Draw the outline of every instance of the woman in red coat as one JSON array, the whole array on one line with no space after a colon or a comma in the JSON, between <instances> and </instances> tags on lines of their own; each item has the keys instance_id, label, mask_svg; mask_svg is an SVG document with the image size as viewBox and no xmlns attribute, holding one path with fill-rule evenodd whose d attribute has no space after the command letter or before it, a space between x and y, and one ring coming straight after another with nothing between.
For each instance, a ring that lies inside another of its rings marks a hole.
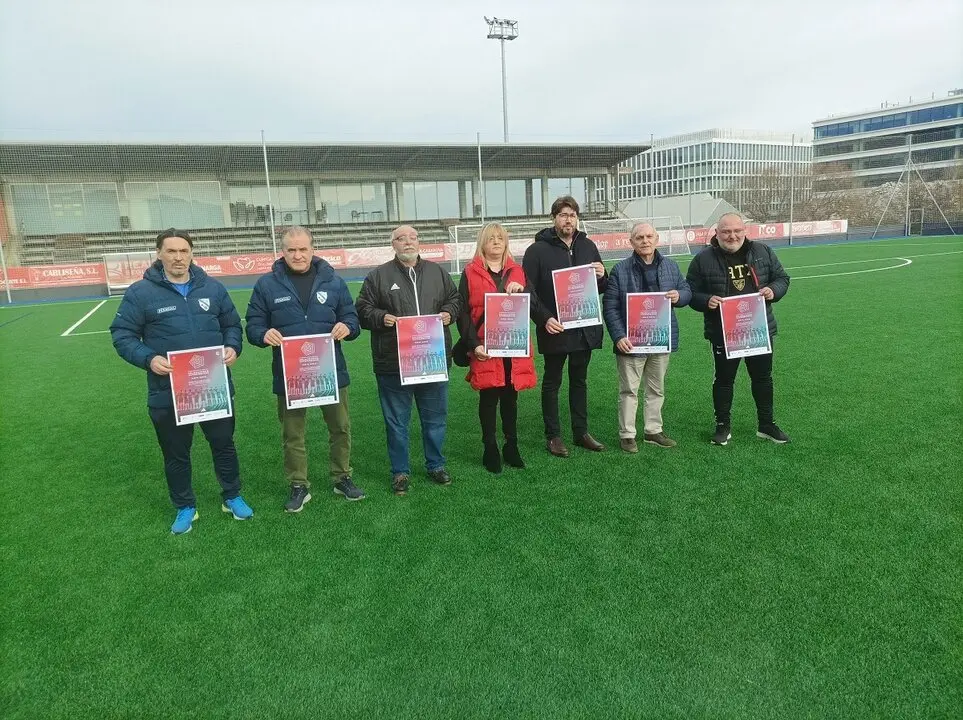
<instances>
[{"instance_id":1,"label":"woman in red coat","mask_svg":"<svg viewBox=\"0 0 963 720\"><path fill-rule=\"evenodd\" d=\"M484 298L486 293L530 293L530 316L541 325L548 321L549 315L534 293L530 292L522 267L514 261L510 252L508 232L498 223L489 223L483 227L479 235L474 258L463 270L459 290L462 300L462 310L458 323L462 339L475 352L469 353L470 363L466 379L479 393L479 413L484 449L482 464L491 472L501 472L503 455L506 464L519 468L525 467L518 448L517 435L517 391L536 387L537 381L530 340L527 357L491 358L485 353ZM500 403L505 442L500 454L496 438L496 414Z\"/></svg>"}]
</instances>

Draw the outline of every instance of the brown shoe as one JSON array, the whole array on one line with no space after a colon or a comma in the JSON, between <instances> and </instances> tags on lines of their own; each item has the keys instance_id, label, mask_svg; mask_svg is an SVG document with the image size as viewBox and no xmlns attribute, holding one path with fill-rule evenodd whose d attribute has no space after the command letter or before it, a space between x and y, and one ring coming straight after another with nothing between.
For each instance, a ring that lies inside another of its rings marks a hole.
<instances>
[{"instance_id":1,"label":"brown shoe","mask_svg":"<svg viewBox=\"0 0 963 720\"><path fill-rule=\"evenodd\" d=\"M647 443L656 445L665 448L670 448L674 447L678 444L662 432L650 434L648 433L644 434L644 441Z\"/></svg>"},{"instance_id":2,"label":"brown shoe","mask_svg":"<svg viewBox=\"0 0 963 720\"><path fill-rule=\"evenodd\" d=\"M577 440L575 444L585 449L597 452L601 452L605 450L605 446L593 438L590 434L587 433Z\"/></svg>"},{"instance_id":3,"label":"brown shoe","mask_svg":"<svg viewBox=\"0 0 963 720\"><path fill-rule=\"evenodd\" d=\"M619 442L621 450L627 453L638 453L638 446L636 440L633 438L621 438Z\"/></svg>"},{"instance_id":4,"label":"brown shoe","mask_svg":"<svg viewBox=\"0 0 963 720\"><path fill-rule=\"evenodd\" d=\"M569 451L560 437L556 437L548 440L546 445L548 450L553 456L565 458L569 457Z\"/></svg>"}]
</instances>

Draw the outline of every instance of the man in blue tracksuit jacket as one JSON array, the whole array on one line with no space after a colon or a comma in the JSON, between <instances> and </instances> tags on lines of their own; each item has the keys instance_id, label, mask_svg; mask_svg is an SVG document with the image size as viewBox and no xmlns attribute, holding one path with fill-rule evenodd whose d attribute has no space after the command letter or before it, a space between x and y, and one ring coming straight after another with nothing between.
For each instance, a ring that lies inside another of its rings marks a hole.
<instances>
[{"instance_id":1,"label":"man in blue tracksuit jacket","mask_svg":"<svg viewBox=\"0 0 963 720\"><path fill-rule=\"evenodd\" d=\"M281 348L282 338L305 335L330 334L334 341L339 403L320 406L329 434L329 460L334 492L352 501L365 498L363 491L352 483L351 452L351 428L348 407L348 386L350 381L341 345L341 340L354 340L360 333L358 314L346 284L326 261L314 255L312 234L305 227L293 226L282 234L282 257L275 262L271 271L260 278L254 288L246 314L248 341L257 346L273 348L273 391L277 396L278 415L281 422L285 477L290 486L290 496L284 507L287 512L299 512L310 499L305 437L307 408L287 408Z\"/></svg>"},{"instance_id":2,"label":"man in blue tracksuit jacket","mask_svg":"<svg viewBox=\"0 0 963 720\"><path fill-rule=\"evenodd\" d=\"M242 350L242 334L240 318L224 286L192 263L193 240L187 232L171 228L161 233L156 240L157 261L126 291L110 328L114 348L123 359L147 372L148 410L162 451L170 498L178 512L171 530L174 534L188 533L197 517L195 496L192 488L191 452L194 424L176 426L170 380L171 366L167 359L167 352L223 345L225 364L230 368ZM233 439L235 421L233 416L199 423L211 448L216 476L222 488L223 510L239 520L250 518L254 513L240 495L240 480L238 459ZM233 384L228 371L230 391L233 397Z\"/></svg>"},{"instance_id":3,"label":"man in blue tracksuit jacket","mask_svg":"<svg viewBox=\"0 0 963 720\"><path fill-rule=\"evenodd\" d=\"M666 373L671 353L678 350L679 332L674 308L686 306L691 300L691 291L677 264L657 251L660 235L650 223L639 223L633 226L629 240L634 252L612 268L603 299L603 314L609 334L613 340L619 376L619 401L620 448L626 452L637 453L636 422L639 385L643 382L645 389L643 410L644 422L643 438L646 443L665 448L675 447L676 443L664 433L662 414ZM663 293L670 303L670 332L669 353L633 354L632 334L627 326L626 294L643 293Z\"/></svg>"}]
</instances>

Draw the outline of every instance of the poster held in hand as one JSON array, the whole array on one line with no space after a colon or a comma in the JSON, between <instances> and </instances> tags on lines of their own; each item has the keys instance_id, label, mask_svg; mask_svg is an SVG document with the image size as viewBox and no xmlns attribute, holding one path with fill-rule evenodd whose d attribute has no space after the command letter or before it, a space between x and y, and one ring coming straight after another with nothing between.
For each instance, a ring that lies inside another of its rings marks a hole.
<instances>
[{"instance_id":1,"label":"poster held in hand","mask_svg":"<svg viewBox=\"0 0 963 720\"><path fill-rule=\"evenodd\" d=\"M765 299L757 293L753 293L723 298L719 309L721 316L724 344L727 360L772 353L772 350L767 319Z\"/></svg>"},{"instance_id":2,"label":"poster held in hand","mask_svg":"<svg viewBox=\"0 0 963 720\"><path fill-rule=\"evenodd\" d=\"M448 372L443 321L440 315L398 316L396 325L401 385L408 385L448 381Z\"/></svg>"},{"instance_id":3,"label":"poster held in hand","mask_svg":"<svg viewBox=\"0 0 963 720\"><path fill-rule=\"evenodd\" d=\"M626 314L628 339L632 345L631 354L646 354L667 353L671 351L671 302L664 293L626 293Z\"/></svg>"},{"instance_id":4,"label":"poster held in hand","mask_svg":"<svg viewBox=\"0 0 963 720\"><path fill-rule=\"evenodd\" d=\"M282 339L281 351L287 410L333 404L339 403L335 347L335 342L330 334L317 334L286 337Z\"/></svg>"},{"instance_id":5,"label":"poster held in hand","mask_svg":"<svg viewBox=\"0 0 963 720\"><path fill-rule=\"evenodd\" d=\"M495 293L485 293L485 335L483 343L487 355L491 357L528 357L530 353L530 296L526 293L511 294Z\"/></svg>"},{"instance_id":6,"label":"poster held in hand","mask_svg":"<svg viewBox=\"0 0 963 720\"><path fill-rule=\"evenodd\" d=\"M208 421L232 416L232 400L230 394L227 368L224 357L225 349L222 345L166 353L172 369L170 380L175 413L175 421L178 426Z\"/></svg>"},{"instance_id":7,"label":"poster held in hand","mask_svg":"<svg viewBox=\"0 0 963 720\"><path fill-rule=\"evenodd\" d=\"M553 270L552 275L557 311L557 318L566 330L576 328L598 325L602 325L601 307L595 270L592 264Z\"/></svg>"}]
</instances>

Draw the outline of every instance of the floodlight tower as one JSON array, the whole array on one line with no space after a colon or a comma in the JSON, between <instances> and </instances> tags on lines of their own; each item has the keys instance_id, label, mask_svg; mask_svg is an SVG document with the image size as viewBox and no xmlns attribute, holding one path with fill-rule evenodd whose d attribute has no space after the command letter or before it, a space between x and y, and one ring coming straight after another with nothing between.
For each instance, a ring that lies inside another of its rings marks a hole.
<instances>
[{"instance_id":1,"label":"floodlight tower","mask_svg":"<svg viewBox=\"0 0 963 720\"><path fill-rule=\"evenodd\" d=\"M484 17L489 28L488 39L500 40L501 49L501 60L503 107L503 120L504 142L508 143L508 120L507 97L507 79L505 55L505 42L516 39L518 35L517 21L508 19L490 18Z\"/></svg>"}]
</instances>

